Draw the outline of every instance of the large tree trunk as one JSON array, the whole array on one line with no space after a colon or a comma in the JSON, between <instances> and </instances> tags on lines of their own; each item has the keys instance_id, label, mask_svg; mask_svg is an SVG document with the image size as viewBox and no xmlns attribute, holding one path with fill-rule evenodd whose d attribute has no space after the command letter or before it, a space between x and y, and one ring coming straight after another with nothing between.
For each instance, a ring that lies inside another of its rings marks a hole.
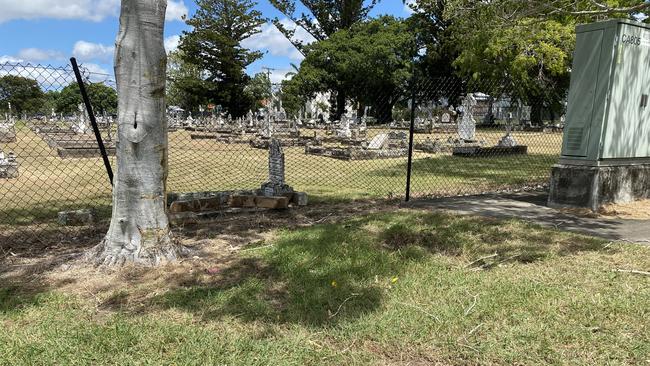
<instances>
[{"instance_id":1,"label":"large tree trunk","mask_svg":"<svg viewBox=\"0 0 650 366\"><path fill-rule=\"evenodd\" d=\"M115 72L119 97L118 106L118 126L117 167L113 190L112 217L108 233L102 243L95 248L95 259L99 264L110 265L131 262L155 265L162 261L175 259L179 250L171 236L166 210L166 191L168 142L165 103L166 57L163 42L163 32L167 0L122 0L119 33L116 41L115 60Z\"/></svg>"}]
</instances>

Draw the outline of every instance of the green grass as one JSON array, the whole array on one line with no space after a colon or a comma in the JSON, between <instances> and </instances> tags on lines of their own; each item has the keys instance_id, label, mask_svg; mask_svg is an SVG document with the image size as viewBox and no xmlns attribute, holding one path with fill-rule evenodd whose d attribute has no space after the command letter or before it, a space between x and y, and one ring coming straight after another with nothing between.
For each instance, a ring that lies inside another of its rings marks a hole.
<instances>
[{"instance_id":1,"label":"green grass","mask_svg":"<svg viewBox=\"0 0 650 366\"><path fill-rule=\"evenodd\" d=\"M650 277L612 272L617 268L648 270L650 264L649 247L617 244L609 245L602 240L551 230L513 220L501 221L405 210L359 217L345 222L277 232L272 241L258 243L219 265L220 273L209 276L201 265L171 265L147 277L147 271L129 272L119 276L121 286L111 287L109 279L100 290L83 288L78 296L45 289L31 293L18 284L0 289L0 364L223 364L234 365L447 364L523 364L528 365L551 364L583 365L606 364L647 364L650 357ZM498 255L468 266L471 262L494 253Z\"/></svg>"}]
</instances>

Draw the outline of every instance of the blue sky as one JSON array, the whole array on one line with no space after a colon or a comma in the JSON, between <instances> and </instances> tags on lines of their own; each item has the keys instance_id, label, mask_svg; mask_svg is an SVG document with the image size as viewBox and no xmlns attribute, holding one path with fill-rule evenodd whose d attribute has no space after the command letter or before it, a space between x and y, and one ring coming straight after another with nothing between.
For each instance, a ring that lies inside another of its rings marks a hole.
<instances>
[{"instance_id":1,"label":"blue sky","mask_svg":"<svg viewBox=\"0 0 650 366\"><path fill-rule=\"evenodd\" d=\"M114 39L118 28L119 0L0 0L0 32L3 36L0 45L0 62L29 62L35 64L63 65L67 63L70 56L74 56L93 71L112 74L112 60ZM299 63L301 59L300 55L280 33L270 23L262 26L262 32L245 42L245 46L265 52L265 57L250 66L247 71L252 74L260 71L263 66L275 69L271 78L278 82L290 69L290 62ZM186 27L180 18L186 13L192 14L195 8L194 0L169 0L165 33L167 47L171 49L177 44L178 36ZM402 17L409 14L401 0L383 0L373 11L372 15L389 14ZM257 7L267 18L285 18L271 6L267 0L259 0ZM298 36L308 39L306 34L298 32Z\"/></svg>"}]
</instances>

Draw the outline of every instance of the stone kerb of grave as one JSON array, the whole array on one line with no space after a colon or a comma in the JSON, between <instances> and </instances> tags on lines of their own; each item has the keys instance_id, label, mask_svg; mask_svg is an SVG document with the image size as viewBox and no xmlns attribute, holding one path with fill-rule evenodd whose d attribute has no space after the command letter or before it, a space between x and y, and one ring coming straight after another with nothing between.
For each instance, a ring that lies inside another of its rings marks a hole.
<instances>
[{"instance_id":1,"label":"stone kerb of grave","mask_svg":"<svg viewBox=\"0 0 650 366\"><path fill-rule=\"evenodd\" d=\"M432 140L429 136L423 141L415 144L414 149L428 153L437 154L443 152L445 148L439 138Z\"/></svg>"},{"instance_id":2,"label":"stone kerb of grave","mask_svg":"<svg viewBox=\"0 0 650 366\"><path fill-rule=\"evenodd\" d=\"M285 183L285 156L279 140L271 138L269 149L269 157L268 161L269 171L268 181L262 184L259 190L251 191L199 192L191 194L172 194L169 210L171 219L175 221L188 218L207 217L215 212L243 210L278 209L287 209L290 205L299 206L305 206L308 202L307 195L302 192L295 192L292 187Z\"/></svg>"},{"instance_id":3,"label":"stone kerb of grave","mask_svg":"<svg viewBox=\"0 0 650 366\"><path fill-rule=\"evenodd\" d=\"M511 132L511 126L507 125L506 135L501 138L496 146L484 147L485 146L476 145L458 146L453 149L453 156L474 157L491 157L509 155L524 155L528 153L527 146L518 144Z\"/></svg>"}]
</instances>

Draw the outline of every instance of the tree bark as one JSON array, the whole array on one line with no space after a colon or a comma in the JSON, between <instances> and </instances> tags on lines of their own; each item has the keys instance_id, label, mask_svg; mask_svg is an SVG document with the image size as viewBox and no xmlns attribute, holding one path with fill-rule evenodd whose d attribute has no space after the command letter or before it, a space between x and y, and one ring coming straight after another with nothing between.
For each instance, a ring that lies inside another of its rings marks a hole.
<instances>
[{"instance_id":1,"label":"tree bark","mask_svg":"<svg viewBox=\"0 0 650 366\"><path fill-rule=\"evenodd\" d=\"M166 182L168 170L168 142L165 106L166 58L163 42L163 32L167 0L122 0L119 33L116 41L115 60L115 71L118 93L118 125L117 166L113 190L113 201L111 223L103 242L96 247L93 255L97 264L112 265L132 262L153 265L178 258L178 247L172 238L166 211Z\"/></svg>"}]
</instances>

